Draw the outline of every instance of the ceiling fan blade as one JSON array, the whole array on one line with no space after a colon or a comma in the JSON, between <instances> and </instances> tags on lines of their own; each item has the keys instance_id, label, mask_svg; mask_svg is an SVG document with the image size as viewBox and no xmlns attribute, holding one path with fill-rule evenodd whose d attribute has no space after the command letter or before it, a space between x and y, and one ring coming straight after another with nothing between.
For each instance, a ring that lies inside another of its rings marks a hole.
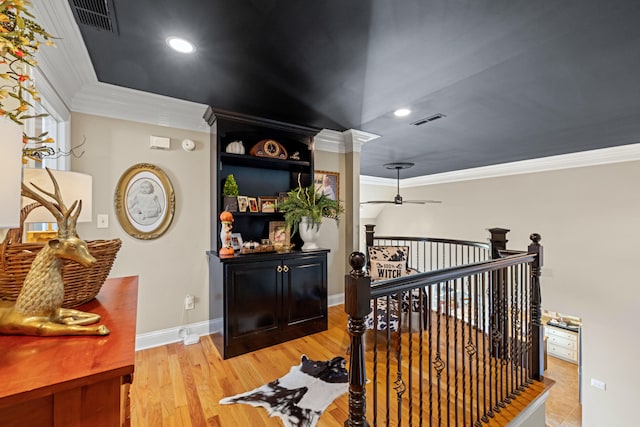
<instances>
[{"instance_id":1,"label":"ceiling fan blade","mask_svg":"<svg viewBox=\"0 0 640 427\"><path fill-rule=\"evenodd\" d=\"M404 200L404 203L425 204L428 203L442 203L442 201L436 200Z\"/></svg>"},{"instance_id":2,"label":"ceiling fan blade","mask_svg":"<svg viewBox=\"0 0 640 427\"><path fill-rule=\"evenodd\" d=\"M397 193L393 200L379 201L369 201L361 202L360 205L369 204L394 204L398 206L402 205L404 203L418 204L435 203L442 203L442 201L436 200L404 200L400 194L400 170L408 168L413 166L413 163L391 163L383 165L388 169L396 169Z\"/></svg>"},{"instance_id":3,"label":"ceiling fan blade","mask_svg":"<svg viewBox=\"0 0 640 427\"><path fill-rule=\"evenodd\" d=\"M392 201L387 200L383 201L368 201L360 202L361 206L363 204L393 204L396 202Z\"/></svg>"}]
</instances>

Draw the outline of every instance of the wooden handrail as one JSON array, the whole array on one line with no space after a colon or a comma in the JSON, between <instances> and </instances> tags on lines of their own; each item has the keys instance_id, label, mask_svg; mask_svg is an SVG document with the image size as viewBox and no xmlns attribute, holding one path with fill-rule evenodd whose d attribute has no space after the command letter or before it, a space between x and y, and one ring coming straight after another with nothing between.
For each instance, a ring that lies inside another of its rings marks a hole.
<instances>
[{"instance_id":1,"label":"wooden handrail","mask_svg":"<svg viewBox=\"0 0 640 427\"><path fill-rule=\"evenodd\" d=\"M496 260L492 260L461 266L442 269L429 272L419 273L387 280L371 287L371 298L375 298L393 293L410 290L418 286L426 286L492 271L497 271L512 266L520 264L533 262L536 257L536 254L525 253L525 254L514 255Z\"/></svg>"},{"instance_id":2,"label":"wooden handrail","mask_svg":"<svg viewBox=\"0 0 640 427\"><path fill-rule=\"evenodd\" d=\"M379 236L375 235L374 240L406 241L411 242L424 242L435 243L454 244L489 249L490 243L465 240L461 240L440 238L423 237L385 236Z\"/></svg>"}]
</instances>

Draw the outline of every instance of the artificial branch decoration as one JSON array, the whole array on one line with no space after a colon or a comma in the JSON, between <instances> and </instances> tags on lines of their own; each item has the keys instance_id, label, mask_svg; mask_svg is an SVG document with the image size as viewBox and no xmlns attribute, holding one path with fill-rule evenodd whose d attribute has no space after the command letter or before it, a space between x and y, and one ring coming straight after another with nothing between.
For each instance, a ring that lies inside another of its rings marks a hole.
<instances>
[{"instance_id":1,"label":"artificial branch decoration","mask_svg":"<svg viewBox=\"0 0 640 427\"><path fill-rule=\"evenodd\" d=\"M284 201L278 204L278 210L284 214L285 222L287 227L292 228L292 235L296 233L303 216L308 218L315 223L320 223L323 217L338 220L340 215L344 212L344 207L339 200L332 200L325 195L318 192L316 188L312 185L308 187L302 187L300 180L300 176L298 176L298 187L288 192L287 197Z\"/></svg>"},{"instance_id":2,"label":"artificial branch decoration","mask_svg":"<svg viewBox=\"0 0 640 427\"><path fill-rule=\"evenodd\" d=\"M72 156L75 158L79 158L83 156L85 152L84 150L77 152L86 142L86 137L85 135L83 142L73 147L68 151L64 151L59 149L55 150L51 147L47 146L35 147L27 147L23 148L23 158L29 158L33 160L40 161L44 159L56 159L62 157Z\"/></svg>"},{"instance_id":3,"label":"artificial branch decoration","mask_svg":"<svg viewBox=\"0 0 640 427\"><path fill-rule=\"evenodd\" d=\"M38 66L35 56L43 41L46 45L54 46L51 35L35 22L35 17L26 9L32 4L26 0L0 0L0 116L5 116L22 126L26 119L48 116L46 114L30 115L29 110L33 101L39 101L39 96L28 68ZM53 142L53 138L47 137L47 132L34 136L29 136L23 133L23 143L44 143Z\"/></svg>"}]
</instances>

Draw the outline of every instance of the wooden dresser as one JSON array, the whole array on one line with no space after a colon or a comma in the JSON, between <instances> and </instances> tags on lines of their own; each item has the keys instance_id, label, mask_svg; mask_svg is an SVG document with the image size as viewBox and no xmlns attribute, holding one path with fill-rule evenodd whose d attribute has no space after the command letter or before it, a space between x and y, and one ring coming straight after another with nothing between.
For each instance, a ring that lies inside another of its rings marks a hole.
<instances>
[{"instance_id":1,"label":"wooden dresser","mask_svg":"<svg viewBox=\"0 0 640 427\"><path fill-rule=\"evenodd\" d=\"M112 332L107 336L75 336L53 337L0 336L0 426L7 427L79 426L96 427L129 426L129 387L132 382L134 367L138 277L126 277L107 280L96 299L79 307L80 310L96 313L102 315L102 321Z\"/></svg>"}]
</instances>

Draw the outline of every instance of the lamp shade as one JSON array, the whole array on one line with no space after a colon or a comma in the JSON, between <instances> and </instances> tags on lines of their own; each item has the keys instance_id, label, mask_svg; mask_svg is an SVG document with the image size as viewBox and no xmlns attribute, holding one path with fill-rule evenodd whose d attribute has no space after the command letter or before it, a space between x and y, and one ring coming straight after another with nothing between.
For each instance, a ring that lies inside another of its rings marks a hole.
<instances>
[{"instance_id":1,"label":"lamp shade","mask_svg":"<svg viewBox=\"0 0 640 427\"><path fill-rule=\"evenodd\" d=\"M85 174L76 172L56 170L50 170L58 183L63 201L66 206L70 207L75 200L82 200L82 209L78 218L77 222L92 222L92 176ZM31 183L48 192L54 193L54 187L50 177L45 169L24 168L23 173L23 183L32 189ZM38 207L28 214L25 222L56 222L54 217L45 207ZM22 206L35 202L31 198L22 197ZM42 196L48 199L48 196L44 195Z\"/></svg>"},{"instance_id":2,"label":"lamp shade","mask_svg":"<svg viewBox=\"0 0 640 427\"><path fill-rule=\"evenodd\" d=\"M22 177L22 164L21 160L22 150L22 130L20 126L6 118L0 118L0 228L14 228L19 226L20 207L20 197L21 191L20 184Z\"/></svg>"}]
</instances>

